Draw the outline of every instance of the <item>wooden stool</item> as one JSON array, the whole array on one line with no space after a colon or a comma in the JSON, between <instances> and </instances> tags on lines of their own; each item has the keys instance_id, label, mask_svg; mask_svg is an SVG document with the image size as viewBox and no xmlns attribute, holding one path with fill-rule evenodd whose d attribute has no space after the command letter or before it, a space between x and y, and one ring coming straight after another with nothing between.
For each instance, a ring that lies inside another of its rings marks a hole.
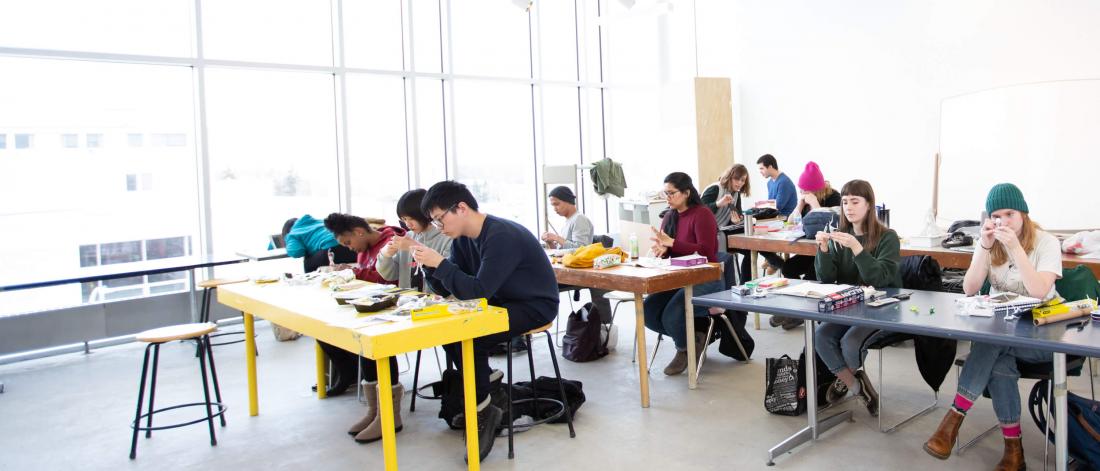
<instances>
[{"instance_id":1,"label":"wooden stool","mask_svg":"<svg viewBox=\"0 0 1100 471\"><path fill-rule=\"evenodd\" d=\"M212 292L222 285L240 283L249 280L245 278L225 279L216 278L198 282L196 286L203 289L202 302L201 300L199 323L205 323L210 322L210 307L213 296ZM210 346L218 346L239 343L244 341L243 337L242 339L227 342L217 343L211 343ZM243 335L245 332L226 332L212 335L209 337L217 337L229 335ZM200 355L196 350L196 358Z\"/></svg>"},{"instance_id":2,"label":"wooden stool","mask_svg":"<svg viewBox=\"0 0 1100 471\"><path fill-rule=\"evenodd\" d=\"M133 430L130 459L136 458L138 432L144 430L146 438L150 438L152 430L161 430L191 425L204 421L208 422L211 444L216 447L216 440L213 422L214 417L218 417L224 428L226 406L222 404L212 349L209 342L209 334L218 330L214 323L196 323L171 326L144 331L134 336L137 341L149 343L145 351L134 422L130 423ZM204 396L204 402L190 403L155 409L154 405L160 345L166 342L197 339L199 347L199 360ZM183 423L153 427L153 415L161 412L193 406L204 406L207 414L202 418ZM153 352L153 363L149 394L148 411L142 415L142 411L151 348ZM211 402L207 378L206 360L209 360L216 398L216 402ZM142 428L140 421L146 418L146 425Z\"/></svg>"},{"instance_id":3,"label":"wooden stool","mask_svg":"<svg viewBox=\"0 0 1100 471\"><path fill-rule=\"evenodd\" d=\"M508 433L509 459L514 459L514 413L513 404L528 403L535 403L536 416L540 415L538 411L538 403L543 402L551 403L561 408L557 413L544 419L535 418L533 422L525 427L531 427L556 420L563 414L565 414L571 438L575 438L572 415L564 389L556 354L553 338L549 331L553 324L552 322L543 326L531 330L523 334L528 346L527 353L529 364L532 389L534 396L530 398L514 400L512 359L511 351L507 355L508 397L509 401L507 418L508 424ZM558 384L561 401L555 399L538 397L532 350L532 334L545 333Z\"/></svg>"}]
</instances>

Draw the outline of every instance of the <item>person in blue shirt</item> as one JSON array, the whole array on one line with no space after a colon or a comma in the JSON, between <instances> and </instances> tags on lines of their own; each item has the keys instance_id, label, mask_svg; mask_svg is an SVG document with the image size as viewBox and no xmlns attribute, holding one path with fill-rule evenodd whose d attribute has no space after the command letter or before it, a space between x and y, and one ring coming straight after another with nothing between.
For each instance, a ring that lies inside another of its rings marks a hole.
<instances>
[{"instance_id":1,"label":"person in blue shirt","mask_svg":"<svg viewBox=\"0 0 1100 471\"><path fill-rule=\"evenodd\" d=\"M487 351L495 345L521 335L535 328L549 324L557 317L559 305L558 283L549 260L536 237L526 228L518 223L478 211L478 203L465 185L452 181L443 181L431 186L422 200L421 208L432 225L454 240L449 257L444 257L433 249L422 244L411 245L410 250L415 261L433 270L428 280L435 292L445 296L450 294L460 300L487 299L489 304L507 309L509 326L508 331L477 338L474 342L475 380L476 384L480 454L483 460L491 450L496 430L502 419L502 410L489 402L490 370ZM461 366L461 352L459 343L446 346L450 358Z\"/></svg>"},{"instance_id":2,"label":"person in blue shirt","mask_svg":"<svg viewBox=\"0 0 1100 471\"><path fill-rule=\"evenodd\" d=\"M352 251L340 245L330 231L325 228L323 221L317 220L308 214L298 218L291 218L284 223L282 234L288 257L297 258L303 258L304 272L309 273L320 267L329 265L328 251L333 251L335 263L355 263L357 255Z\"/></svg>"},{"instance_id":3,"label":"person in blue shirt","mask_svg":"<svg viewBox=\"0 0 1100 471\"><path fill-rule=\"evenodd\" d=\"M787 175L779 171L776 158L770 154L765 154L757 160L758 168L762 176L767 178L768 198L776 201L776 207L780 216L786 218L793 212L799 199L794 183ZM767 274L772 274L780 270L783 265L783 260L777 253L761 252L760 255L764 257L768 264Z\"/></svg>"}]
</instances>

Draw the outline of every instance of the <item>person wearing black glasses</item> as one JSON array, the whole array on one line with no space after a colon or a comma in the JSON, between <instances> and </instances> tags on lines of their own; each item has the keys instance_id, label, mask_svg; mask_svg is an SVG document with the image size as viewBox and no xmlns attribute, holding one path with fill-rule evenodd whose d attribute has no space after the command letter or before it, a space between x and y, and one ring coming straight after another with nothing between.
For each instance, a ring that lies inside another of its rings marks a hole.
<instances>
[{"instance_id":1,"label":"person wearing black glasses","mask_svg":"<svg viewBox=\"0 0 1100 471\"><path fill-rule=\"evenodd\" d=\"M428 280L434 290L441 295L450 294L461 300L486 298L490 304L508 309L509 331L478 338L474 342L475 379L477 396L480 455L483 460L491 451L497 428L502 418L502 411L489 403L490 370L487 351L493 346L553 321L557 316L559 303L558 286L552 267L538 240L527 228L515 222L479 212L477 202L465 185L454 181L443 181L432 186L423 198L421 209L429 218L432 225L454 240L450 256L445 257L429 247L419 244L411 245L410 250L415 261L433 270ZM460 344L452 344L445 347L453 360L461 366Z\"/></svg>"}]
</instances>

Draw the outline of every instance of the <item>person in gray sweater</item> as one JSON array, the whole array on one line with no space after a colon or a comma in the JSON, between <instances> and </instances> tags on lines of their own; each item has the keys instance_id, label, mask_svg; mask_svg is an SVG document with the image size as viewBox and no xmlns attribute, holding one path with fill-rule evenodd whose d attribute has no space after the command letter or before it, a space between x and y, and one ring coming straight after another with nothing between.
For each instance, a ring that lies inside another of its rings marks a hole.
<instances>
[{"instance_id":1,"label":"person in gray sweater","mask_svg":"<svg viewBox=\"0 0 1100 471\"><path fill-rule=\"evenodd\" d=\"M594 236L594 227L592 223L576 206L576 196L568 186L558 186L549 193L549 203L557 215L562 216L567 220L560 234L549 232L543 233L541 239L551 248L574 249L592 244ZM611 324L611 311L610 300L604 297L610 291L594 288L589 288L590 297L597 310L602 324ZM581 288L566 285L559 285L559 291L576 290Z\"/></svg>"},{"instance_id":2,"label":"person in gray sweater","mask_svg":"<svg viewBox=\"0 0 1100 471\"><path fill-rule=\"evenodd\" d=\"M431 224L419 207L427 190L415 189L407 192L400 197L397 203L397 212L399 220L412 233L402 237L395 237L381 252L376 262L376 268L380 274L388 279L397 279L399 286L406 288L413 287L432 293L430 284L424 282L424 277L430 277L432 268L424 267L420 270L414 269L410 270L412 259L408 250L411 245L419 244L429 247L446 257L450 254L452 240ZM423 277L415 276L423 273Z\"/></svg>"}]
</instances>

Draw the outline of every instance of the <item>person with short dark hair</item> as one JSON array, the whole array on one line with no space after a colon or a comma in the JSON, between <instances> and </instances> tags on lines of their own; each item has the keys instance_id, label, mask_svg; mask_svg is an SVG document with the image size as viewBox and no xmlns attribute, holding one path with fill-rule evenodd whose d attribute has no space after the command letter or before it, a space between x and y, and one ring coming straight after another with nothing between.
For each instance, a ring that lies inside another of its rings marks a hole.
<instances>
[{"instance_id":1,"label":"person with short dark hair","mask_svg":"<svg viewBox=\"0 0 1100 471\"><path fill-rule=\"evenodd\" d=\"M672 257L696 254L706 257L709 262L717 262L717 227L714 216L703 203L690 177L683 172L673 172L665 178L664 193L670 207L662 220L660 230L653 229L653 255L660 257ZM686 330L684 288L673 290L650 294L644 301L645 326L655 332L671 337L675 343L676 354L664 370L665 375L678 375L687 369L687 345L689 334ZM693 286L693 294L697 296L716 292L722 290L722 280L717 280ZM696 344L696 355L701 355L707 344L704 333L694 332L691 339ZM693 307L695 317L707 316L707 307Z\"/></svg>"},{"instance_id":2,"label":"person with short dark hair","mask_svg":"<svg viewBox=\"0 0 1100 471\"><path fill-rule=\"evenodd\" d=\"M574 249L592 244L594 235L594 227L592 223L576 206L576 197L571 189L565 186L559 186L550 191L548 197L549 203L557 215L566 218L566 223L562 228L561 233L543 232L542 239L551 248L557 248ZM610 301L603 296L610 291L594 288L589 288L590 297L603 324L611 324L611 310ZM562 291L574 287L567 285L562 285Z\"/></svg>"},{"instance_id":3,"label":"person with short dark hair","mask_svg":"<svg viewBox=\"0 0 1100 471\"><path fill-rule=\"evenodd\" d=\"M452 240L431 224L420 208L426 189L415 189L407 192L400 197L397 203L397 214L401 224L408 229L406 236L394 237L382 250L376 262L376 268L385 278L398 281L399 286L407 288L414 287L431 293L431 286L424 278L415 280L410 266L412 262L408 248L414 244L421 244L429 247L446 256L450 254ZM431 268L423 267L424 277L430 277Z\"/></svg>"},{"instance_id":4,"label":"person with short dark hair","mask_svg":"<svg viewBox=\"0 0 1100 471\"><path fill-rule=\"evenodd\" d=\"M797 203L797 195L794 184L786 174L779 171L776 158L770 154L766 154L757 159L758 169L761 175L767 179L768 199L776 201L776 208L780 216L785 218L793 212ZM783 267L783 260L778 254L771 252L760 252L767 262L768 266L767 274L778 272Z\"/></svg>"},{"instance_id":5,"label":"person with short dark hair","mask_svg":"<svg viewBox=\"0 0 1100 471\"><path fill-rule=\"evenodd\" d=\"M435 227L454 240L450 257L445 257L429 247L418 244L411 246L412 256L418 263L435 269L429 280L434 290L441 294L450 294L461 300L486 298L491 305L508 309L509 330L474 340L475 377L478 414L480 454L483 460L491 451L497 428L502 418L502 411L489 402L490 370L487 351L493 346L550 323L557 317L559 299L556 279L548 258L534 235L518 223L479 212L477 202L465 185L452 181L442 181L429 188L420 206ZM461 351L459 343L445 346L452 359L461 366Z\"/></svg>"}]
</instances>

